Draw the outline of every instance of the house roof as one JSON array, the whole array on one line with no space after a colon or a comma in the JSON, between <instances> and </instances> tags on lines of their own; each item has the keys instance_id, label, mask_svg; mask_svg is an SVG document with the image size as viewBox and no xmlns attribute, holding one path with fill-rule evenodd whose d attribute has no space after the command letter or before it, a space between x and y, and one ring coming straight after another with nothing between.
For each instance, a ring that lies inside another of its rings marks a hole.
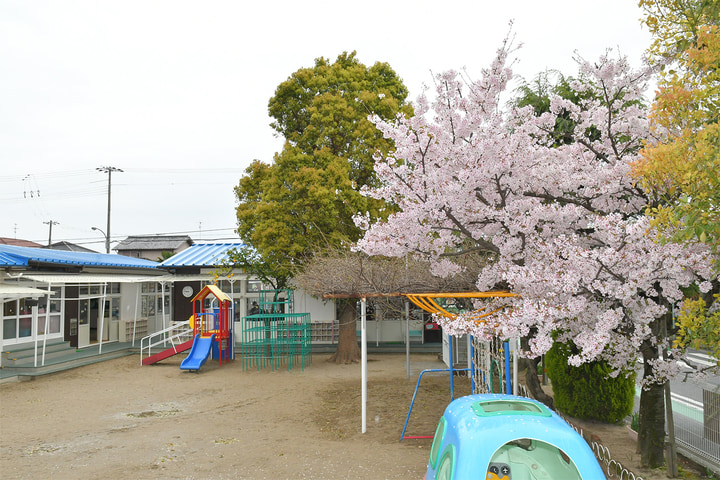
<instances>
[{"instance_id":1,"label":"house roof","mask_svg":"<svg viewBox=\"0 0 720 480\"><path fill-rule=\"evenodd\" d=\"M240 247L244 244L239 243L197 243L165 260L160 264L160 268L188 267L210 267L219 265L224 260L228 258L227 252L231 249Z\"/></svg>"},{"instance_id":2,"label":"house roof","mask_svg":"<svg viewBox=\"0 0 720 480\"><path fill-rule=\"evenodd\" d=\"M55 250L59 250L79 252L98 253L95 251L82 246L65 241L59 241L61 242L56 242L49 246L43 248L49 248Z\"/></svg>"},{"instance_id":3,"label":"house roof","mask_svg":"<svg viewBox=\"0 0 720 480\"><path fill-rule=\"evenodd\" d=\"M80 266L123 267L136 268L156 268L159 263L148 260L113 254L78 252L6 245L0 244L0 266L11 267L27 267L39 263L61 266L73 265Z\"/></svg>"},{"instance_id":4,"label":"house roof","mask_svg":"<svg viewBox=\"0 0 720 480\"><path fill-rule=\"evenodd\" d=\"M19 239L4 237L0 237L0 244L9 245L13 245L29 247L42 247L43 245L31 241Z\"/></svg>"},{"instance_id":5,"label":"house roof","mask_svg":"<svg viewBox=\"0 0 720 480\"><path fill-rule=\"evenodd\" d=\"M118 251L135 250L162 250L173 251L183 246L193 244L193 240L188 235L168 236L153 235L151 236L130 236L119 243L114 249Z\"/></svg>"}]
</instances>

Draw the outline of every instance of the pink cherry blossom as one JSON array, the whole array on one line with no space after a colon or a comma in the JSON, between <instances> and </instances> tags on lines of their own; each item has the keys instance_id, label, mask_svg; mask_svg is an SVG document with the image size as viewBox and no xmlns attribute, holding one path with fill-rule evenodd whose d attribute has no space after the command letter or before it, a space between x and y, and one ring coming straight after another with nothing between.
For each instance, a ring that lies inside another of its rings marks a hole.
<instances>
[{"instance_id":1,"label":"pink cherry blossom","mask_svg":"<svg viewBox=\"0 0 720 480\"><path fill-rule=\"evenodd\" d=\"M649 72L634 70L625 58L604 54L596 63L578 59L580 74L572 88L585 94L578 105L558 97L551 99L551 112L536 117L530 108L505 107L502 100L514 76L507 63L512 47L506 42L476 82L453 70L436 75L433 100L420 96L414 118L398 117L393 123L373 119L381 133L395 142L396 148L390 155L376 158L377 187L364 190L365 195L390 201L400 209L385 221L370 225L366 215L355 220L366 232L355 248L374 255L416 255L432 260L434 274L447 276L459 270L452 254L471 249L485 252L494 259L478 273L477 290L486 291L505 284L520 295L490 322L477 324L468 314L440 321L449 334L469 333L483 339L493 335L509 338L533 334L528 355L541 355L551 347L554 334L575 343L580 352L569 360L574 364L605 358L618 372L632 370L642 345L660 345L656 324L672 305L682 300L682 288L714 278L706 246L655 242L655 232L644 215L645 206L654 201L627 174L649 132L646 103L642 97ZM574 142L553 149L549 135L560 112L568 112L575 122ZM675 372L673 358L653 363L654 375L644 381L660 381Z\"/></svg>"}]
</instances>

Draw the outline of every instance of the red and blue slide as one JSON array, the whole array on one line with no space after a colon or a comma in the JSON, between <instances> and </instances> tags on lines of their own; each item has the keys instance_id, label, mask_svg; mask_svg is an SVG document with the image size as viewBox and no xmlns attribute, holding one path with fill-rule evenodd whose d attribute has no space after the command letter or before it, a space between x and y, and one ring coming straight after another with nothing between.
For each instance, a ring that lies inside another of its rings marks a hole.
<instances>
[{"instance_id":1,"label":"red and blue slide","mask_svg":"<svg viewBox=\"0 0 720 480\"><path fill-rule=\"evenodd\" d=\"M180 369L185 370L191 370L198 371L207 360L212 349L212 345L215 339L215 334L213 334L209 337L203 337L199 334L196 334L189 354L181 363Z\"/></svg>"}]
</instances>

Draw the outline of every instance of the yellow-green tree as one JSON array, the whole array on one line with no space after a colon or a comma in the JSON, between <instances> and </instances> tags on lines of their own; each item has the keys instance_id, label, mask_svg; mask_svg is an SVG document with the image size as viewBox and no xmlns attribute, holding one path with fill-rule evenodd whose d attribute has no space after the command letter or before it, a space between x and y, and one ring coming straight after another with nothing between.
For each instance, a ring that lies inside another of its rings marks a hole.
<instances>
[{"instance_id":1,"label":"yellow-green tree","mask_svg":"<svg viewBox=\"0 0 720 480\"><path fill-rule=\"evenodd\" d=\"M676 62L690 48L698 44L698 37L701 27L709 25L718 25L720 13L720 1L716 0L639 0L639 4L645 15L643 21L648 28L652 36L652 42L648 49L650 63L661 65Z\"/></svg>"},{"instance_id":2,"label":"yellow-green tree","mask_svg":"<svg viewBox=\"0 0 720 480\"><path fill-rule=\"evenodd\" d=\"M720 33L719 23L720 0L641 0L640 4L646 11L645 22L655 37L648 51L651 61L661 66L657 92L651 113L654 138L650 139L643 150L635 171L645 186L663 194L669 202L666 206L655 208L649 211L667 238L683 241L693 239L709 243L717 254L720 243Z\"/></svg>"},{"instance_id":3,"label":"yellow-green tree","mask_svg":"<svg viewBox=\"0 0 720 480\"><path fill-rule=\"evenodd\" d=\"M662 236L661 240L706 242L713 250L720 268L720 26L720 0L641 0L639 4L645 11L645 23L654 37L648 52L650 61L659 68L658 89L651 112L653 138L649 139L642 152L642 159L635 166L635 173L645 187L661 194L667 202L648 210ZM679 311L676 346L684 348L694 346L707 348L716 354L720 353L720 314L718 310L718 281L689 295Z\"/></svg>"},{"instance_id":4,"label":"yellow-green tree","mask_svg":"<svg viewBox=\"0 0 720 480\"><path fill-rule=\"evenodd\" d=\"M687 298L684 302L677 319L678 329L678 334L675 341L675 346L682 348L692 347L697 348L703 348L709 350L716 358L720 357L720 310L714 309L709 309L707 306L708 302L703 298ZM713 300L717 304L720 300L720 295L715 294Z\"/></svg>"}]
</instances>

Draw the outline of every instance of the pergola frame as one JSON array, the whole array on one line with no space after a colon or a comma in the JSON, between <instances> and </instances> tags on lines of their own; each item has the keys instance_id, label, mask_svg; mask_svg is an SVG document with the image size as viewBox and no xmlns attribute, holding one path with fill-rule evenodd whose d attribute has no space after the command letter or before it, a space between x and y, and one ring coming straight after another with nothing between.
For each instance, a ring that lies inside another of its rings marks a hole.
<instances>
[{"instance_id":1,"label":"pergola frame","mask_svg":"<svg viewBox=\"0 0 720 480\"><path fill-rule=\"evenodd\" d=\"M346 299L355 298L361 300L361 366L362 388L361 392L362 404L362 433L366 433L367 397L367 333L366 306L367 298L398 297L404 296L414 304L427 312L444 316L450 318L454 318L458 315L449 312L440 306L435 300L441 298L507 298L520 296L518 294L506 291L487 291L485 292L443 292L421 293L378 293L356 294L326 294L321 297L327 299ZM470 313L475 322L485 322L485 318L505 308L504 306L489 312L477 311ZM406 349L408 376L409 378L409 340L406 340ZM452 380L452 358L451 360L451 376ZM517 360L514 365L517 366Z\"/></svg>"}]
</instances>

